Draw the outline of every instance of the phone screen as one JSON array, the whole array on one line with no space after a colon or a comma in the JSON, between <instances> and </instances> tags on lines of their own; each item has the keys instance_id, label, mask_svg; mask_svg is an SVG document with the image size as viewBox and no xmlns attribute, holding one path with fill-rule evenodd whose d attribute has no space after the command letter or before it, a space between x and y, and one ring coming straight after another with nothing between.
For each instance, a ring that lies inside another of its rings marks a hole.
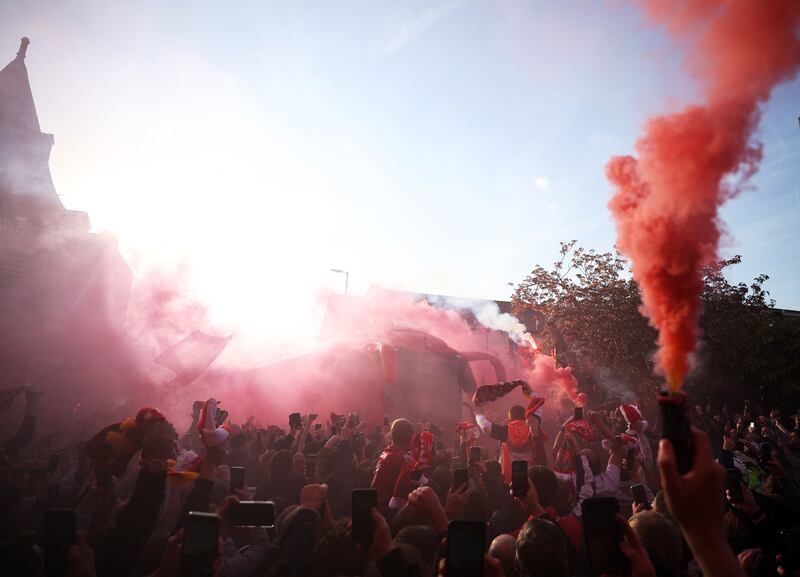
<instances>
[{"instance_id":1,"label":"phone screen","mask_svg":"<svg viewBox=\"0 0 800 577\"><path fill-rule=\"evenodd\" d=\"M241 501L234 505L233 514L234 525L237 527L270 527L274 526L275 512L274 503L270 501Z\"/></svg>"},{"instance_id":2,"label":"phone screen","mask_svg":"<svg viewBox=\"0 0 800 577\"><path fill-rule=\"evenodd\" d=\"M635 484L631 486L631 489L634 503L638 505L640 504L643 505L649 509L650 507L647 498L645 489L643 484Z\"/></svg>"},{"instance_id":3,"label":"phone screen","mask_svg":"<svg viewBox=\"0 0 800 577\"><path fill-rule=\"evenodd\" d=\"M627 566L627 559L621 551L619 545L622 539L622 529L615 518L619 511L619 504L614 497L588 498L582 504L582 519L591 568L596 573L614 573L623 571Z\"/></svg>"},{"instance_id":4,"label":"phone screen","mask_svg":"<svg viewBox=\"0 0 800 577\"><path fill-rule=\"evenodd\" d=\"M791 575L795 573L800 567L800 528L787 529L782 531L782 556L781 565L784 570L784 574Z\"/></svg>"},{"instance_id":5,"label":"phone screen","mask_svg":"<svg viewBox=\"0 0 800 577\"><path fill-rule=\"evenodd\" d=\"M445 577L483 577L483 557L485 549L486 532L486 525L482 522L454 520L449 523L448 530Z\"/></svg>"},{"instance_id":6,"label":"phone screen","mask_svg":"<svg viewBox=\"0 0 800 577\"><path fill-rule=\"evenodd\" d=\"M290 429L295 429L302 428L302 421L300 413L293 413L289 415L289 425Z\"/></svg>"},{"instance_id":7,"label":"phone screen","mask_svg":"<svg viewBox=\"0 0 800 577\"><path fill-rule=\"evenodd\" d=\"M371 515L371 509L377 506L377 492L373 489L356 489L352 491L351 500L352 536L355 542L367 544L371 543L372 537L374 530L374 522Z\"/></svg>"},{"instance_id":8,"label":"phone screen","mask_svg":"<svg viewBox=\"0 0 800 577\"><path fill-rule=\"evenodd\" d=\"M453 488L454 490L458 489L462 486L467 484L468 480L468 468L456 468L453 472Z\"/></svg>"},{"instance_id":9,"label":"phone screen","mask_svg":"<svg viewBox=\"0 0 800 577\"><path fill-rule=\"evenodd\" d=\"M581 420L584 418L583 411L583 407L575 407L574 412L574 420Z\"/></svg>"},{"instance_id":10,"label":"phone screen","mask_svg":"<svg viewBox=\"0 0 800 577\"><path fill-rule=\"evenodd\" d=\"M219 517L214 514L193 511L188 514L182 546L182 562L184 566L183 574L190 574L199 573L204 570L209 570L216 556L219 534Z\"/></svg>"},{"instance_id":11,"label":"phone screen","mask_svg":"<svg viewBox=\"0 0 800 577\"><path fill-rule=\"evenodd\" d=\"M70 509L53 509L45 513L43 538L44 542L45 575L62 575L66 573L69 564L68 557L68 549L77 542L76 535L76 520L74 511Z\"/></svg>"},{"instance_id":12,"label":"phone screen","mask_svg":"<svg viewBox=\"0 0 800 577\"><path fill-rule=\"evenodd\" d=\"M730 499L732 503L738 504L744 502L744 496L742 490L742 476L740 471L734 468L734 469L726 469L726 479L725 484L726 488L730 493Z\"/></svg>"},{"instance_id":13,"label":"phone screen","mask_svg":"<svg viewBox=\"0 0 800 577\"><path fill-rule=\"evenodd\" d=\"M472 465L476 463L481 461L481 447L471 447L469 454L469 464Z\"/></svg>"},{"instance_id":14,"label":"phone screen","mask_svg":"<svg viewBox=\"0 0 800 577\"><path fill-rule=\"evenodd\" d=\"M240 490L244 487L245 479L245 471L244 467L238 466L231 466L230 469L230 490L232 494L236 490Z\"/></svg>"},{"instance_id":15,"label":"phone screen","mask_svg":"<svg viewBox=\"0 0 800 577\"><path fill-rule=\"evenodd\" d=\"M512 464L512 491L514 496L522 498L528 493L528 465L527 461L514 461Z\"/></svg>"}]
</instances>

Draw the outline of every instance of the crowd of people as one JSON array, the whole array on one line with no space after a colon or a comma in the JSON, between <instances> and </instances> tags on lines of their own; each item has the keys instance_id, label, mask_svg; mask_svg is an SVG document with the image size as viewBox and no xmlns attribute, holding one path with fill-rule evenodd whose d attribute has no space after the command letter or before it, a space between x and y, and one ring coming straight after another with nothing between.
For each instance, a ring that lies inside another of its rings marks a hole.
<instances>
[{"instance_id":1,"label":"crowd of people","mask_svg":"<svg viewBox=\"0 0 800 577\"><path fill-rule=\"evenodd\" d=\"M402 417L371 424L354 413L325 416L292 414L284 424L260 425L245 415L228 415L212 400L194 403L189 430L176 432L168 417L152 407L85 437L42 435L36 430L41 394L26 386L23 415L15 435L3 441L0 453L0 571L3 575L140 576L216 575L228 577L301 576L362 576L409 577L472 574L452 559L477 555L481 575L513 577L566 577L597 574L600 556L621 559L614 574L638 577L800 575L800 412L765 411L748 401L739 411L703 406L692 407L694 457L689 472L680 472L672 445L659 437L658 415L643 415L634 404L579 409L563 423L553 439L542 433L542 401L532 396L528 406L512 405L506 421L493 423L484 410L506 389L475 399L475 419L446 432L434 423L416 423ZM214 551L204 562L192 563L199 527L213 527ZM483 546L462 547L454 536L459 527L479 527ZM601 506L614 508L614 527L596 525ZM244 510L258 511L259 519L244 519ZM367 509L355 511L357 499L367 499Z\"/></svg>"}]
</instances>

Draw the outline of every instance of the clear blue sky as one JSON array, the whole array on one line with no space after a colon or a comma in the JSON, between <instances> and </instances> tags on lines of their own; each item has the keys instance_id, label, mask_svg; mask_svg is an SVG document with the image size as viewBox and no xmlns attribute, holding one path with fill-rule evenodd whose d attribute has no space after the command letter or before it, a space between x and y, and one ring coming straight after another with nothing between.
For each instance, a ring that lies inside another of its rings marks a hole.
<instances>
[{"instance_id":1,"label":"clear blue sky","mask_svg":"<svg viewBox=\"0 0 800 577\"><path fill-rule=\"evenodd\" d=\"M221 319L232 322L247 307L261 307L257 317L283 331L294 323L284 304L298 304L321 288L340 288L342 280L328 270L333 267L351 270L351 292L362 292L370 284L480 298L509 298L508 282L520 281L534 264L554 261L560 240L577 239L583 247L609 250L615 233L606 207L610 189L602 170L610 155L630 152L645 118L692 101L696 90L680 67L681 53L660 30L646 24L628 2L587 0L291 1L208 1L5 0L0 6L0 61L13 59L21 35L32 38L27 61L42 128L56 135L51 165L57 189L68 207L89 211L95 229L114 231L137 273L156 263L183 258L191 263L193 290L218 308ZM800 309L800 81L780 87L766 108L759 132L766 154L752 190L723 210L728 232L722 256L741 253L745 260L731 275L736 282L766 271L777 306Z\"/></svg>"}]
</instances>

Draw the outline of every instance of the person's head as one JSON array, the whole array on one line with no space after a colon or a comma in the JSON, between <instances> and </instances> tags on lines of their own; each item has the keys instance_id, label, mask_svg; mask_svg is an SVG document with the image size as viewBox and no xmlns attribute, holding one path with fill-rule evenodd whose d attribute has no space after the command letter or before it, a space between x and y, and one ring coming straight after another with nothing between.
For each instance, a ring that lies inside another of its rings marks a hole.
<instances>
[{"instance_id":1,"label":"person's head","mask_svg":"<svg viewBox=\"0 0 800 577\"><path fill-rule=\"evenodd\" d=\"M293 460L293 456L291 451L287 449L283 449L276 452L272 457L270 461L270 474L273 479L279 477L287 477L292 470Z\"/></svg>"},{"instance_id":2,"label":"person's head","mask_svg":"<svg viewBox=\"0 0 800 577\"><path fill-rule=\"evenodd\" d=\"M393 446L400 448L405 448L410 445L414 432L414 425L409 420L402 418L396 420L392 423L390 432Z\"/></svg>"},{"instance_id":3,"label":"person's head","mask_svg":"<svg viewBox=\"0 0 800 577\"><path fill-rule=\"evenodd\" d=\"M513 405L508 412L508 416L509 420L525 420L525 408L520 405Z\"/></svg>"},{"instance_id":4,"label":"person's head","mask_svg":"<svg viewBox=\"0 0 800 577\"><path fill-rule=\"evenodd\" d=\"M521 530L517 539L516 565L520 577L567 577L569 569L566 540L562 531L554 522L541 518L537 518L527 523Z\"/></svg>"},{"instance_id":5,"label":"person's head","mask_svg":"<svg viewBox=\"0 0 800 577\"><path fill-rule=\"evenodd\" d=\"M397 545L406 545L412 547L418 551L424 564L428 567L432 568L437 548L439 544L436 531L432 527L424 525L411 525L403 528L398 532L393 541Z\"/></svg>"},{"instance_id":6,"label":"person's head","mask_svg":"<svg viewBox=\"0 0 800 577\"><path fill-rule=\"evenodd\" d=\"M241 449L245 444L247 440L247 435L243 433L239 433L232 436L231 441L231 449L236 450Z\"/></svg>"},{"instance_id":7,"label":"person's head","mask_svg":"<svg viewBox=\"0 0 800 577\"><path fill-rule=\"evenodd\" d=\"M558 479L553 471L549 468L537 465L529 468L528 473L529 478L535 489L538 496L538 500L542 507L549 507L554 504L558 490Z\"/></svg>"},{"instance_id":8,"label":"person's head","mask_svg":"<svg viewBox=\"0 0 800 577\"><path fill-rule=\"evenodd\" d=\"M492 477L497 478L502 476L502 468L500 462L493 460L485 461L484 464L487 470L487 475Z\"/></svg>"},{"instance_id":9,"label":"person's head","mask_svg":"<svg viewBox=\"0 0 800 577\"><path fill-rule=\"evenodd\" d=\"M516 540L510 534L501 534L494 539L489 547L488 554L500 562L506 577L517 577L516 562Z\"/></svg>"},{"instance_id":10,"label":"person's head","mask_svg":"<svg viewBox=\"0 0 800 577\"><path fill-rule=\"evenodd\" d=\"M629 523L643 546L647 551L656 572L657 577L677 577L680 573L683 548L680 530L675 523L655 511L646 510L638 513L631 518Z\"/></svg>"},{"instance_id":11,"label":"person's head","mask_svg":"<svg viewBox=\"0 0 800 577\"><path fill-rule=\"evenodd\" d=\"M669 511L667 507L665 494L663 490L659 490L655 495L652 505L655 511L663 515L669 515Z\"/></svg>"},{"instance_id":12,"label":"person's head","mask_svg":"<svg viewBox=\"0 0 800 577\"><path fill-rule=\"evenodd\" d=\"M293 475L300 476L305 476L306 470L306 458L304 454L300 453L296 453L293 457L292 470Z\"/></svg>"},{"instance_id":13,"label":"person's head","mask_svg":"<svg viewBox=\"0 0 800 577\"><path fill-rule=\"evenodd\" d=\"M312 564L316 575L322 576L355 575L363 575L368 563L368 552L366 548L357 546L348 533L348 526L349 519L345 518L336 522L332 529L324 533L314 548Z\"/></svg>"},{"instance_id":14,"label":"person's head","mask_svg":"<svg viewBox=\"0 0 800 577\"><path fill-rule=\"evenodd\" d=\"M791 431L789 438L789 445L791 450L795 452L800 452L800 433L797 431Z\"/></svg>"}]
</instances>

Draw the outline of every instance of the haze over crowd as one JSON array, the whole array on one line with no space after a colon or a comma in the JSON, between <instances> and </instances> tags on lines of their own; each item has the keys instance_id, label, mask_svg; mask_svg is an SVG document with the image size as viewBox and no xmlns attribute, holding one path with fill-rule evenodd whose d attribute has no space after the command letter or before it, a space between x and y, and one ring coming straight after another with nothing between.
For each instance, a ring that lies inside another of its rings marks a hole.
<instances>
[{"instance_id":1,"label":"haze over crowd","mask_svg":"<svg viewBox=\"0 0 800 577\"><path fill-rule=\"evenodd\" d=\"M109 3L85 0L63 4L9 2L0 7L0 52L13 55L22 34L33 39L28 62L42 128L57 136L50 163L56 186L66 207L89 211L94 229L116 233L128 262L140 278L156 269L178 275L181 289L210 305L211 319L221 330L263 339L266 326L271 347L297 348L315 338L322 307L314 306L321 291L343 291L344 278L330 268L350 271L350 293L362 294L370 284L478 298L508 298L507 282L517 282L535 264L553 261L560 241L578 237L583 245L609 250L616 240L606 207L611 191L602 170L610 155L629 153L647 115L673 111L696 98L699 90L681 67L682 50L628 4L611 2L505 3L498 7L474 0L369 4L356 12L321 3L312 8L277 2L260 3L234 10L224 4ZM723 255L745 254L738 281L769 271L771 292L779 307L800 309L796 220L800 206L797 111L800 84L796 80L775 90L757 134L764 143L764 159L749 191L724 207Z\"/></svg>"}]
</instances>

